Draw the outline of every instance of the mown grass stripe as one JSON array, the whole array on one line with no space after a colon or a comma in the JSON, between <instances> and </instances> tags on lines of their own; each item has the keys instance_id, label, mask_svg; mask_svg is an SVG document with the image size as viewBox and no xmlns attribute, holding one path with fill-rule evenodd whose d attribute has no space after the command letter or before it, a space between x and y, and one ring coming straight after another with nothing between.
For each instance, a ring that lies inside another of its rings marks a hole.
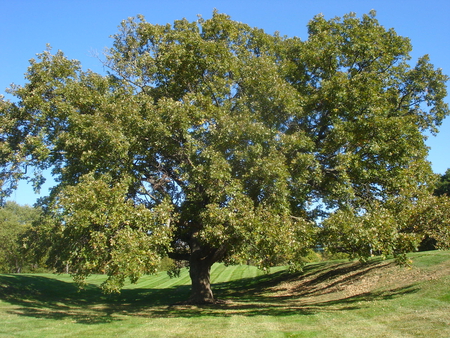
<instances>
[{"instance_id":1,"label":"mown grass stripe","mask_svg":"<svg viewBox=\"0 0 450 338\"><path fill-rule=\"evenodd\" d=\"M159 278L154 282L152 280L152 276L148 276L147 279L147 283L146 281L147 287L169 288L175 285L185 285L190 284L190 280L188 272L185 268L181 273L179 277L170 278L167 274L163 273L157 277ZM142 287L142 285L139 286Z\"/></svg>"},{"instance_id":2,"label":"mown grass stripe","mask_svg":"<svg viewBox=\"0 0 450 338\"><path fill-rule=\"evenodd\" d=\"M139 288L165 288L169 287L174 284L177 284L181 281L177 278L170 279L166 272L162 273L158 273L157 275L148 275L143 277L139 280L137 284L133 285L127 285L128 288L138 287Z\"/></svg>"},{"instance_id":3,"label":"mown grass stripe","mask_svg":"<svg viewBox=\"0 0 450 338\"><path fill-rule=\"evenodd\" d=\"M211 272L211 283L218 283L222 282L222 275L228 268L232 268L230 267L231 266L227 267L223 264L219 264L217 263L213 265L214 269L215 270Z\"/></svg>"},{"instance_id":4,"label":"mown grass stripe","mask_svg":"<svg viewBox=\"0 0 450 338\"><path fill-rule=\"evenodd\" d=\"M214 278L213 283L221 283L228 282L232 279L232 275L235 270L236 270L237 266L230 266L225 269L222 270L220 274L215 275Z\"/></svg>"},{"instance_id":5,"label":"mown grass stripe","mask_svg":"<svg viewBox=\"0 0 450 338\"><path fill-rule=\"evenodd\" d=\"M215 283L220 277L224 270L225 271L227 267L223 264L217 263L211 267L210 279L211 277L211 283Z\"/></svg>"},{"instance_id":6,"label":"mown grass stripe","mask_svg":"<svg viewBox=\"0 0 450 338\"><path fill-rule=\"evenodd\" d=\"M258 276L259 275L261 271L258 271L258 269L256 267L248 265L243 265L242 264L241 269L237 270L235 275L235 279L252 278L256 277L254 276L255 272Z\"/></svg>"}]
</instances>

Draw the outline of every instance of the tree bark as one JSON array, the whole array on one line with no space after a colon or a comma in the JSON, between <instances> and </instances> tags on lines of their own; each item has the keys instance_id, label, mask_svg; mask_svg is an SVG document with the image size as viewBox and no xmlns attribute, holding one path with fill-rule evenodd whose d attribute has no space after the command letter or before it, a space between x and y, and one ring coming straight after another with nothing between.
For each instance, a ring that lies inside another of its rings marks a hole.
<instances>
[{"instance_id":1,"label":"tree bark","mask_svg":"<svg viewBox=\"0 0 450 338\"><path fill-rule=\"evenodd\" d=\"M198 233L192 233L189 243L190 248L189 263L189 270L191 281L191 294L188 303L193 304L208 304L215 303L215 301L211 287L210 278L210 270L214 262L218 261L222 253L222 250L212 249L201 244L197 237Z\"/></svg>"},{"instance_id":2,"label":"tree bark","mask_svg":"<svg viewBox=\"0 0 450 338\"><path fill-rule=\"evenodd\" d=\"M187 303L194 304L210 304L215 302L215 300L211 289L210 278L210 273L211 263L210 259L204 257L200 257L194 254L195 255L191 255L190 264L191 291L191 295Z\"/></svg>"}]
</instances>

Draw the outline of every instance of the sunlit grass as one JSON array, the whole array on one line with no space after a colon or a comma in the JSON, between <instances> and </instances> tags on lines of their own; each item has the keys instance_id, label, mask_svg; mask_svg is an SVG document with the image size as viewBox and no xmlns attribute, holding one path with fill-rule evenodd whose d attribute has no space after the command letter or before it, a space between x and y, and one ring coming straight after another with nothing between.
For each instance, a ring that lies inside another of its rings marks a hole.
<instances>
[{"instance_id":1,"label":"sunlit grass","mask_svg":"<svg viewBox=\"0 0 450 338\"><path fill-rule=\"evenodd\" d=\"M182 271L180 278L170 279L164 272L154 276L145 276L136 284L128 284L120 295L105 295L100 292L99 286L105 277L100 275L92 276L84 290L78 290L68 275L37 274L33 275L0 275L0 337L229 337L450 337L450 252L425 252L411 255L414 263L412 268L398 267L391 261L374 260L365 265L344 261L310 264L302 274L290 274L282 268L273 269L269 275L247 265L226 267L220 264L213 266L211 279L216 297L224 301L220 304L207 306L175 305L188 297L190 285L188 270Z\"/></svg>"}]
</instances>

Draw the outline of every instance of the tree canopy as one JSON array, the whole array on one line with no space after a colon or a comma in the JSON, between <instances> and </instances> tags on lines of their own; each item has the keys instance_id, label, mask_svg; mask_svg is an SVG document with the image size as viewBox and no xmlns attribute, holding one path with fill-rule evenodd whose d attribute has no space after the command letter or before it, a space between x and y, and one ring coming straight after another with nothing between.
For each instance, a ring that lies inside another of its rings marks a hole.
<instances>
[{"instance_id":1,"label":"tree canopy","mask_svg":"<svg viewBox=\"0 0 450 338\"><path fill-rule=\"evenodd\" d=\"M354 14L328 20L318 15L308 23L308 40L269 34L215 12L211 19L194 21L180 20L171 25L150 24L141 16L123 21L105 60L107 76L83 70L79 62L68 58L60 50L53 55L49 49L32 60L26 75L27 84L11 89L18 102L1 101L1 181L4 195L10 193L19 179L29 179L38 188L43 181L42 171L50 169L57 182L49 197L41 201L47 215L40 226L48 232L55 266L68 264L79 281L93 272L103 271L109 275L104 290L118 291L126 278L136 281L141 274L155 272L160 258L165 255L189 262L192 282L192 302L214 301L209 282L209 271L212 264L219 261L228 263L251 262L264 269L281 262L297 266L311 247L319 244L360 257L367 257L373 249L381 253L398 255L417 247L420 235L397 215L431 192L434 176L426 157L425 132L434 133L449 110L445 102L447 77L424 56L414 65L410 64L411 41L381 26L372 12L358 19Z\"/></svg>"}]
</instances>

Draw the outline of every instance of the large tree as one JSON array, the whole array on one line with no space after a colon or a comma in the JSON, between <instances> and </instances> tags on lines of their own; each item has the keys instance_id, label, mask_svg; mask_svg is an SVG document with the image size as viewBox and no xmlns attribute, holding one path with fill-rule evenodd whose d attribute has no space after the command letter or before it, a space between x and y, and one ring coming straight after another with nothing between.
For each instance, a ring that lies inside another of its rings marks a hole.
<instances>
[{"instance_id":1,"label":"large tree","mask_svg":"<svg viewBox=\"0 0 450 338\"><path fill-rule=\"evenodd\" d=\"M118 290L128 276L134 282L142 274L156 271L159 259L164 255L189 262L192 290L191 303L214 302L209 279L210 266L216 262L236 263L250 261L263 269L280 262L297 265L310 248L320 242L337 247L344 241L356 244L343 248L357 256L367 256L372 249L388 254L398 254L414 248L416 238L397 220L393 211L383 220L379 210L395 210L401 201L413 202L428 189L434 177L426 160L425 131L434 132L449 111L445 102L447 77L431 65L426 55L410 66L411 41L378 24L374 12L359 18L352 14L329 20L317 15L308 25L308 40L266 34L263 30L233 21L226 15L214 13L211 19L192 22L181 20L171 25L152 25L140 17L123 21L105 61L107 76L83 70L78 61L67 59L60 50L54 55L48 50L32 60L26 76L28 83L12 90L18 102L2 101L1 116L2 183L7 194L18 179L27 178L39 186L43 170L51 169L57 184L43 203L48 216L42 225L50 234L55 264L68 265L79 280L94 272L105 271L109 276L104 285L106 290Z\"/></svg>"}]
</instances>

